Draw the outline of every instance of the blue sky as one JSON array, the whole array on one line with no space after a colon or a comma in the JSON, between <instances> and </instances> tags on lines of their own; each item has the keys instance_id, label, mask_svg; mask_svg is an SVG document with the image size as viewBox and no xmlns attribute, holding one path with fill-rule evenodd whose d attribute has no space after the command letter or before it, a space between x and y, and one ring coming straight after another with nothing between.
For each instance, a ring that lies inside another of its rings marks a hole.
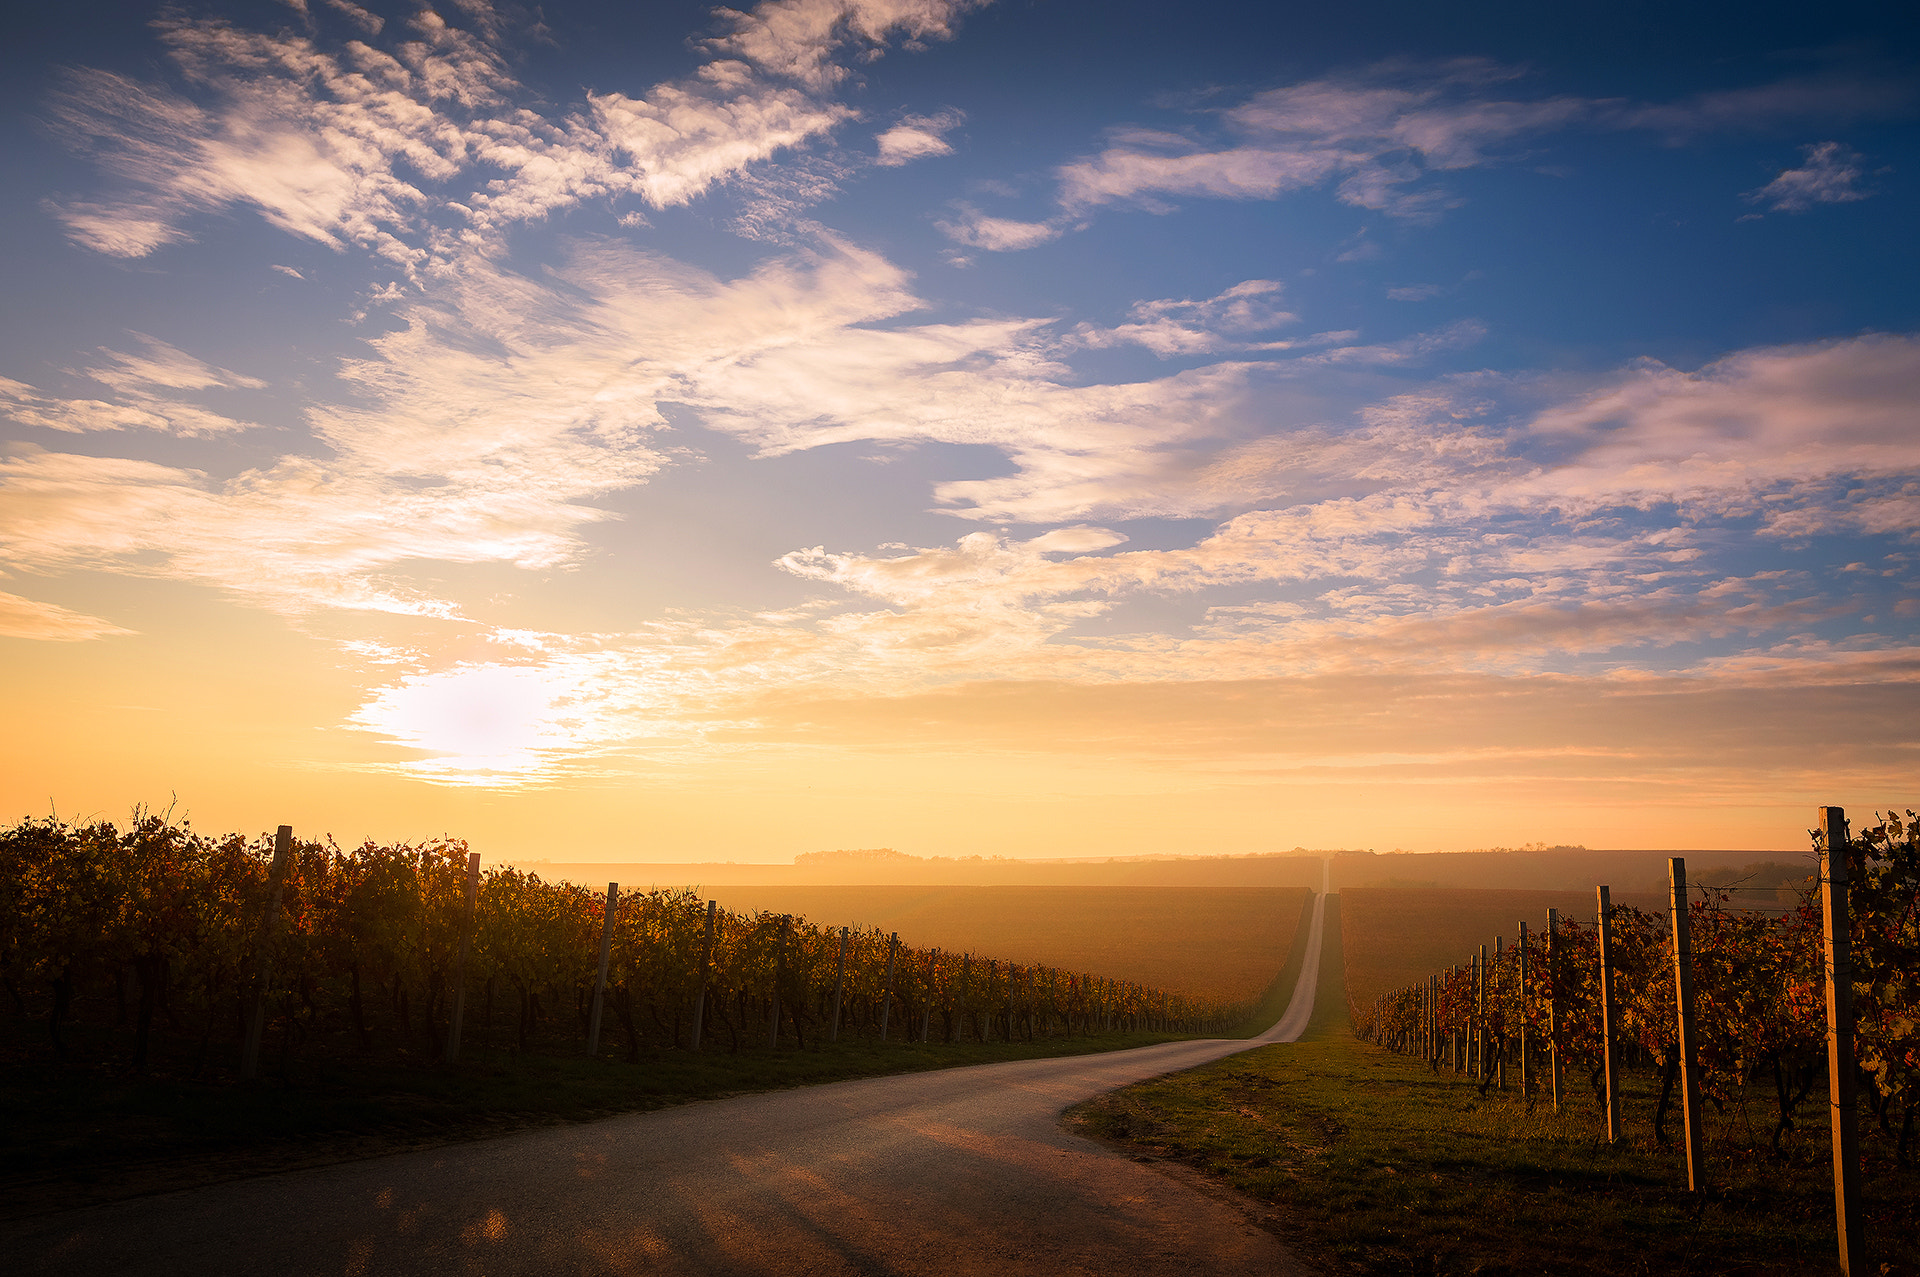
<instances>
[{"instance_id":1,"label":"blue sky","mask_svg":"<svg viewBox=\"0 0 1920 1277\"><path fill-rule=\"evenodd\" d=\"M20 810L114 808L176 790L207 817L246 823L262 795L360 834L450 823L516 852L641 824L658 832L632 854L768 856L827 844L1091 852L1317 845L1794 845L1815 801L1881 807L1910 798L1920 440L1915 235L1917 32L1882 6L1272 7L784 0L737 12L671 5L305 4L90 5L11 18L0 394L0 640L57 740L22 747L3 798Z\"/></svg>"}]
</instances>

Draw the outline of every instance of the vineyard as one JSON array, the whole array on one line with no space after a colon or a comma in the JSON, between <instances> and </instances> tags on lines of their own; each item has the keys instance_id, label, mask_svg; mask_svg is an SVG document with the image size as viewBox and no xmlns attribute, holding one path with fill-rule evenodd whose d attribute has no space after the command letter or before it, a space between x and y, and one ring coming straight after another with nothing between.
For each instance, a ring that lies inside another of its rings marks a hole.
<instances>
[{"instance_id":1,"label":"vineyard","mask_svg":"<svg viewBox=\"0 0 1920 1277\"><path fill-rule=\"evenodd\" d=\"M1736 1115L1747 1130L1762 1129L1765 1153L1781 1159L1799 1126L1831 1127L1843 1265L1862 1165L1876 1160L1894 1176L1913 1171L1920 1086L1920 821L1892 816L1849 840L1840 810L1825 808L1814 848L1822 857L1821 895L1810 890L1790 912L1737 908L1728 889L1688 890L1683 859L1672 861L1671 908L1666 916L1612 902L1600 887L1593 926L1548 914L1543 930L1520 926L1448 968L1354 1010L1360 1036L1425 1061L1427 1069L1472 1075L1481 1094L1513 1087L1526 1103L1551 1103L1555 1111L1587 1092L1610 1141L1624 1139L1620 1072L1639 1069L1657 1094L1649 1132L1658 1146L1670 1143L1669 1120L1684 1126L1689 1186L1705 1186L1703 1111ZM1863 1127L1881 1150L1871 1157L1858 1144ZM1831 857L1824 828L1828 816L1839 822ZM1756 1099L1768 1109L1764 1121L1752 1120Z\"/></svg>"},{"instance_id":2,"label":"vineyard","mask_svg":"<svg viewBox=\"0 0 1920 1277\"><path fill-rule=\"evenodd\" d=\"M376 1053L427 1062L458 1054L460 1018L468 1044L517 1052L582 1053L597 1034L596 990L605 1012L604 1042L631 1061L661 1050L745 1052L816 1047L839 1037L902 1041L1032 1041L1128 1030L1195 1032L1224 1027L1245 1009L1073 971L916 948L873 929L826 929L786 915L713 910L690 890L623 891L613 897L506 868L472 873L462 842L355 848L289 840L276 866L274 839L209 838L157 816L139 816L126 828L32 819L0 832L0 976L16 1018L45 1023L43 1043L60 1061L74 1058L70 1030L86 1021L133 1072L147 1068L159 1038L187 1047L193 1076L231 1076L250 1031L280 1066L306 1053Z\"/></svg>"}]
</instances>

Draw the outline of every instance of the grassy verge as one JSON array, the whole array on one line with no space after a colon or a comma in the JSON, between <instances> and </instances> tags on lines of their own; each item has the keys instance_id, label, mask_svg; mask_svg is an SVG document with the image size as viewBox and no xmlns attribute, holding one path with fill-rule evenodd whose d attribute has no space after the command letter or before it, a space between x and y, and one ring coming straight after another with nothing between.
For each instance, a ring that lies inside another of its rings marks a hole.
<instances>
[{"instance_id":1,"label":"grassy verge","mask_svg":"<svg viewBox=\"0 0 1920 1277\"><path fill-rule=\"evenodd\" d=\"M137 1078L106 1065L80 1070L17 1058L0 1067L0 1167L0 1218L14 1218L229 1178L346 1160L700 1100L839 1080L1027 1058L1100 1052L1175 1040L1177 1034L1119 1033L1024 1042L880 1043L869 1038L800 1049L649 1053L636 1062L477 1050L453 1067L387 1059L334 1058L300 1062L252 1086L163 1075Z\"/></svg>"},{"instance_id":2,"label":"grassy verge","mask_svg":"<svg viewBox=\"0 0 1920 1277\"><path fill-rule=\"evenodd\" d=\"M1244 1039L1255 1036L1276 1024L1285 1012L1306 957L1313 906L1317 893L1307 892L1300 908L1297 924L1293 929L1287 959L1280 972L1267 987L1259 1001L1245 1020L1222 1036Z\"/></svg>"},{"instance_id":3,"label":"grassy verge","mask_svg":"<svg viewBox=\"0 0 1920 1277\"><path fill-rule=\"evenodd\" d=\"M1749 1123L1750 1105L1709 1115L1708 1191L1688 1193L1682 1153L1652 1138L1657 1093L1645 1074L1630 1074L1622 1101L1627 1141L1609 1146L1594 1096L1568 1089L1558 1115L1543 1101L1523 1102L1515 1085L1481 1094L1474 1081L1355 1040L1346 1019L1339 896L1328 901L1326 945L1314 1017L1302 1042L1260 1049L1110 1094L1070 1112L1068 1124L1141 1158L1180 1161L1280 1209L1289 1245L1330 1272L1417 1274L1817 1274L1837 1272L1824 1105L1802 1105L1801 1131L1770 1156L1765 1123ZM1920 1277L1920 1176L1893 1168L1887 1142L1876 1133L1864 1141L1868 1263L1856 1273Z\"/></svg>"},{"instance_id":4,"label":"grassy verge","mask_svg":"<svg viewBox=\"0 0 1920 1277\"><path fill-rule=\"evenodd\" d=\"M1427 1068L1329 1029L1302 1043L1269 1047L1118 1092L1075 1110L1068 1120L1085 1133L1118 1143L1135 1156L1183 1161L1282 1211L1288 1222L1287 1241L1331 1271L1374 1273L1756 1274L1836 1272L1830 1172L1818 1110L1805 1114L1809 1133L1783 1160L1744 1148L1729 1128L1711 1142L1707 1193L1689 1194L1681 1153L1643 1138L1608 1147L1591 1096L1572 1097L1557 1117L1544 1102L1527 1107L1514 1092L1480 1094L1470 1080ZM1898 1174L1880 1157L1865 1181L1871 1274L1920 1274L1920 1180ZM1649 1133L1655 1096L1638 1084L1627 1095L1628 1129Z\"/></svg>"}]
</instances>

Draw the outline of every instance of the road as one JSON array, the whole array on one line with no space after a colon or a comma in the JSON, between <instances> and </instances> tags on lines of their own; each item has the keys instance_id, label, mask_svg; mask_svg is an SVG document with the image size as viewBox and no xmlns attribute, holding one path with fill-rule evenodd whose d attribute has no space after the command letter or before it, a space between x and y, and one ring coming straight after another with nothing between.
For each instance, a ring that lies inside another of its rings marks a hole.
<instances>
[{"instance_id":1,"label":"road","mask_svg":"<svg viewBox=\"0 0 1920 1277\"><path fill-rule=\"evenodd\" d=\"M1006 1063L854 1081L704 1103L480 1142L214 1185L9 1224L0 1229L9 1274L140 1275L629 1274L799 1275L1138 1274L1142 1277L1297 1273L1304 1270L1227 1195L1128 1160L1060 1128L1062 1110L1106 1091L1265 1044L1297 1039L1306 1026L1318 977L1326 893L1316 898L1306 959L1287 1014L1269 1032L1250 1040L1196 1040L1099 1055Z\"/></svg>"}]
</instances>

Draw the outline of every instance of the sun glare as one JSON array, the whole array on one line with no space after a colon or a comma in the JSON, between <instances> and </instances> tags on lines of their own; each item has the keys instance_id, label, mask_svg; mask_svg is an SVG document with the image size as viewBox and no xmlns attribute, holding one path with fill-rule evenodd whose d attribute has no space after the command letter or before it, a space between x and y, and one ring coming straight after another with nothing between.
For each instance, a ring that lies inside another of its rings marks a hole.
<instances>
[{"instance_id":1,"label":"sun glare","mask_svg":"<svg viewBox=\"0 0 1920 1277\"><path fill-rule=\"evenodd\" d=\"M428 757L409 764L408 770L452 783L498 784L530 779L545 768L554 751L566 745L565 691L546 669L488 664L465 666L439 673L412 676L379 691L353 718L354 722L400 746L424 752Z\"/></svg>"}]
</instances>

